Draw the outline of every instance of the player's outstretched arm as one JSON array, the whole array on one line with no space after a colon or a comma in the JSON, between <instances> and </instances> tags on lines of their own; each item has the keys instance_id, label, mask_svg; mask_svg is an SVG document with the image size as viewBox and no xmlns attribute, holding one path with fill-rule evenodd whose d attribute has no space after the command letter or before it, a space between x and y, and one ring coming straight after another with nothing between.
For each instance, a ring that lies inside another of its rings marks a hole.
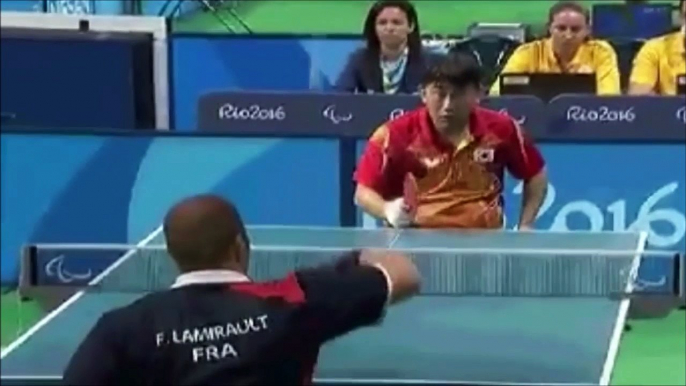
<instances>
[{"instance_id":1,"label":"player's outstretched arm","mask_svg":"<svg viewBox=\"0 0 686 386\"><path fill-rule=\"evenodd\" d=\"M369 250L361 251L359 258L360 264L373 267L381 271L384 275L387 281L388 303L394 304L407 299L418 293L421 283L421 277L414 263L408 257L398 253Z\"/></svg>"},{"instance_id":2,"label":"player's outstretched arm","mask_svg":"<svg viewBox=\"0 0 686 386\"><path fill-rule=\"evenodd\" d=\"M364 251L350 253L340 258L335 265L328 265L296 271L296 277L305 296L305 306L308 311L301 314L308 319L298 321L299 325L315 326L306 330L306 339L313 340L316 345L345 334L358 328L378 323L382 319L386 307L407 299L418 293L420 286L420 276L416 267L408 257L389 251Z\"/></svg>"}]
</instances>

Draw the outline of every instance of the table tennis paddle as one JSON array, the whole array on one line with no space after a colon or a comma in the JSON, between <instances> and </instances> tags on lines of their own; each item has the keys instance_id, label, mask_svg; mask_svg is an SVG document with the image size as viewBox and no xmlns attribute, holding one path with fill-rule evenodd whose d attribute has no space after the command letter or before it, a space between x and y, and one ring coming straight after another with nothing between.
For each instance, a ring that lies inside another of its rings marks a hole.
<instances>
[{"instance_id":1,"label":"table tennis paddle","mask_svg":"<svg viewBox=\"0 0 686 386\"><path fill-rule=\"evenodd\" d=\"M390 176L397 175L403 175L403 200L405 205L404 210L413 218L416 214L419 202L419 191L417 178L423 178L428 172L426 167L402 142L398 143L390 141L390 132L385 139L384 148L384 161L385 171L390 172Z\"/></svg>"},{"instance_id":2,"label":"table tennis paddle","mask_svg":"<svg viewBox=\"0 0 686 386\"><path fill-rule=\"evenodd\" d=\"M405 176L403 183L403 197L405 205L405 209L413 218L416 214L419 202L419 197L418 186L415 175L412 173L407 172Z\"/></svg>"}]
</instances>

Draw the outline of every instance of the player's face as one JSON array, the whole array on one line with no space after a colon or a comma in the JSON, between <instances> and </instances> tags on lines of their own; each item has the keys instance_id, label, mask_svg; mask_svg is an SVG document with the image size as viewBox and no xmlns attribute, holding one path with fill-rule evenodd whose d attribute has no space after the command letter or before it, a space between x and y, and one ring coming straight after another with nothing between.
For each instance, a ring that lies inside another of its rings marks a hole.
<instances>
[{"instance_id":1,"label":"player's face","mask_svg":"<svg viewBox=\"0 0 686 386\"><path fill-rule=\"evenodd\" d=\"M555 51L559 53L574 54L588 36L589 31L584 14L571 10L563 10L555 15L549 27L549 30Z\"/></svg>"},{"instance_id":2,"label":"player's face","mask_svg":"<svg viewBox=\"0 0 686 386\"><path fill-rule=\"evenodd\" d=\"M455 130L462 130L460 126L466 124L471 109L479 102L480 92L475 86L469 86L461 88L456 88L448 84L432 83L422 89L421 96L434 125L439 132L445 133Z\"/></svg>"},{"instance_id":3,"label":"player's face","mask_svg":"<svg viewBox=\"0 0 686 386\"><path fill-rule=\"evenodd\" d=\"M388 47L397 47L405 43L406 43L408 35L413 31L414 26L410 24L406 14L400 9L396 7L386 7L377 16L375 25L376 27L376 33L381 44Z\"/></svg>"}]
</instances>

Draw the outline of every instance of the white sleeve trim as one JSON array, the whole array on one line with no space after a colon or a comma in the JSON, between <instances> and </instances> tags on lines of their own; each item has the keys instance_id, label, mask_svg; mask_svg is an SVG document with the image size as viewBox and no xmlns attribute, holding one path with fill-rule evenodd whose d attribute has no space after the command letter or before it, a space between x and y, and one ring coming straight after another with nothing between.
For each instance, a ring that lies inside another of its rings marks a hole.
<instances>
[{"instance_id":1,"label":"white sleeve trim","mask_svg":"<svg viewBox=\"0 0 686 386\"><path fill-rule=\"evenodd\" d=\"M384 274L384 276L386 280L387 288L387 295L385 305L385 307L389 305L391 301L393 292L393 283L390 276L388 272L381 264L377 263L376 263L372 265Z\"/></svg>"}]
</instances>

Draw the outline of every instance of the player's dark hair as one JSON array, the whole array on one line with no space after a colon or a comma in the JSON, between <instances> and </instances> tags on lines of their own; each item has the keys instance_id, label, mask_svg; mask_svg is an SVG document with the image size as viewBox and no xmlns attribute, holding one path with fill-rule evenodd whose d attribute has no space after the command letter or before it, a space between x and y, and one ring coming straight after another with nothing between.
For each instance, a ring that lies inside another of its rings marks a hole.
<instances>
[{"instance_id":1,"label":"player's dark hair","mask_svg":"<svg viewBox=\"0 0 686 386\"><path fill-rule=\"evenodd\" d=\"M380 41L376 33L376 21L379 14L386 8L398 8L406 15L409 25L414 27L413 31L407 36L408 56L413 58L421 55L422 46L420 34L420 27L417 12L415 8L409 1L403 0L381 0L374 3L368 12L364 24L363 31L363 35L365 39L368 56L378 60L380 52Z\"/></svg>"},{"instance_id":2,"label":"player's dark hair","mask_svg":"<svg viewBox=\"0 0 686 386\"><path fill-rule=\"evenodd\" d=\"M470 86L480 89L483 74L480 66L473 56L459 52L455 52L441 57L429 66L422 79L422 87L432 84L448 84L456 88L464 88Z\"/></svg>"},{"instance_id":3,"label":"player's dark hair","mask_svg":"<svg viewBox=\"0 0 686 386\"><path fill-rule=\"evenodd\" d=\"M182 272L206 269L219 269L225 263L231 249L238 247L237 242L239 236L243 239L245 246L249 248L249 239L244 225L240 215L234 204L218 196L212 195L200 195L187 198L175 205L169 212L164 220L163 228L168 251Z\"/></svg>"}]
</instances>

